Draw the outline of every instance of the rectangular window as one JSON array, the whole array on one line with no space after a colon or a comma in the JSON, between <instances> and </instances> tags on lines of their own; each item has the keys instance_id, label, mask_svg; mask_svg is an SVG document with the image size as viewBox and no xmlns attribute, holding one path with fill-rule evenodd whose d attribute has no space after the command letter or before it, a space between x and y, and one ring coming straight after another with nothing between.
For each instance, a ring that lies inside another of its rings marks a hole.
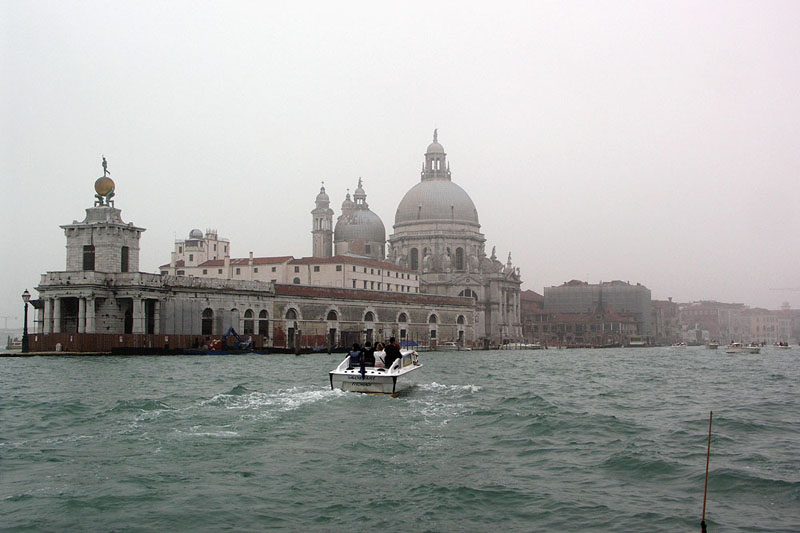
<instances>
[{"instance_id":1,"label":"rectangular window","mask_svg":"<svg viewBox=\"0 0 800 533\"><path fill-rule=\"evenodd\" d=\"M258 267L254 267L254 273L258 273Z\"/></svg>"},{"instance_id":2,"label":"rectangular window","mask_svg":"<svg viewBox=\"0 0 800 533\"><path fill-rule=\"evenodd\" d=\"M356 288L356 280L352 280L353 289L354 288Z\"/></svg>"},{"instance_id":3,"label":"rectangular window","mask_svg":"<svg viewBox=\"0 0 800 533\"><path fill-rule=\"evenodd\" d=\"M203 269L202 273L204 274L202 275L207 275L207 269Z\"/></svg>"},{"instance_id":4,"label":"rectangular window","mask_svg":"<svg viewBox=\"0 0 800 533\"><path fill-rule=\"evenodd\" d=\"M94 245L87 245L83 247L83 270L93 271L95 268L95 249Z\"/></svg>"},{"instance_id":5,"label":"rectangular window","mask_svg":"<svg viewBox=\"0 0 800 533\"><path fill-rule=\"evenodd\" d=\"M179 254L182 254L183 252L183 248L179 246Z\"/></svg>"},{"instance_id":6,"label":"rectangular window","mask_svg":"<svg viewBox=\"0 0 800 533\"><path fill-rule=\"evenodd\" d=\"M371 254L371 245L365 245L365 253L367 254Z\"/></svg>"},{"instance_id":7,"label":"rectangular window","mask_svg":"<svg viewBox=\"0 0 800 533\"><path fill-rule=\"evenodd\" d=\"M318 266L314 266L314 272L318 272L320 271L320 267Z\"/></svg>"},{"instance_id":8,"label":"rectangular window","mask_svg":"<svg viewBox=\"0 0 800 533\"><path fill-rule=\"evenodd\" d=\"M299 265L294 267L294 272L297 273L299 273L300 269Z\"/></svg>"},{"instance_id":9,"label":"rectangular window","mask_svg":"<svg viewBox=\"0 0 800 533\"><path fill-rule=\"evenodd\" d=\"M363 282L363 288L366 289L367 289L367 282L365 279Z\"/></svg>"},{"instance_id":10,"label":"rectangular window","mask_svg":"<svg viewBox=\"0 0 800 533\"><path fill-rule=\"evenodd\" d=\"M218 269L218 274L222 274L223 270L222 269Z\"/></svg>"},{"instance_id":11,"label":"rectangular window","mask_svg":"<svg viewBox=\"0 0 800 533\"><path fill-rule=\"evenodd\" d=\"M214 244L213 249L215 251L217 250L217 246L218 245Z\"/></svg>"},{"instance_id":12,"label":"rectangular window","mask_svg":"<svg viewBox=\"0 0 800 533\"><path fill-rule=\"evenodd\" d=\"M342 271L342 265L336 265L336 271L338 272Z\"/></svg>"},{"instance_id":13,"label":"rectangular window","mask_svg":"<svg viewBox=\"0 0 800 533\"><path fill-rule=\"evenodd\" d=\"M375 271L374 273L374 269L370 269L370 273L374 275Z\"/></svg>"},{"instance_id":14,"label":"rectangular window","mask_svg":"<svg viewBox=\"0 0 800 533\"><path fill-rule=\"evenodd\" d=\"M366 275L367 271L367 269L368 268L364 267L363 271Z\"/></svg>"},{"instance_id":15,"label":"rectangular window","mask_svg":"<svg viewBox=\"0 0 800 533\"><path fill-rule=\"evenodd\" d=\"M181 276L185 275L185 271L183 270L178 270L176 273L176 275Z\"/></svg>"},{"instance_id":16,"label":"rectangular window","mask_svg":"<svg viewBox=\"0 0 800 533\"><path fill-rule=\"evenodd\" d=\"M356 267L354 265L352 268L353 273L354 272L356 271Z\"/></svg>"},{"instance_id":17,"label":"rectangular window","mask_svg":"<svg viewBox=\"0 0 800 533\"><path fill-rule=\"evenodd\" d=\"M129 272L129 247L124 245L121 249L121 272Z\"/></svg>"},{"instance_id":18,"label":"rectangular window","mask_svg":"<svg viewBox=\"0 0 800 533\"><path fill-rule=\"evenodd\" d=\"M276 272L276 267L271 267L271 271L274 272Z\"/></svg>"},{"instance_id":19,"label":"rectangular window","mask_svg":"<svg viewBox=\"0 0 800 533\"><path fill-rule=\"evenodd\" d=\"M161 275L164 276L164 275L168 275L168 271L161 271Z\"/></svg>"},{"instance_id":20,"label":"rectangular window","mask_svg":"<svg viewBox=\"0 0 800 533\"><path fill-rule=\"evenodd\" d=\"M370 287L373 291L375 288L375 283L376 282L372 281L370 283Z\"/></svg>"},{"instance_id":21,"label":"rectangular window","mask_svg":"<svg viewBox=\"0 0 800 533\"><path fill-rule=\"evenodd\" d=\"M240 275L241 271L241 269L237 267L236 270L236 275Z\"/></svg>"},{"instance_id":22,"label":"rectangular window","mask_svg":"<svg viewBox=\"0 0 800 533\"><path fill-rule=\"evenodd\" d=\"M381 290L381 286L382 286L381 282L378 282L378 290Z\"/></svg>"},{"instance_id":23,"label":"rectangular window","mask_svg":"<svg viewBox=\"0 0 800 533\"><path fill-rule=\"evenodd\" d=\"M193 260L193 254L189 254L189 261L192 262Z\"/></svg>"}]
</instances>

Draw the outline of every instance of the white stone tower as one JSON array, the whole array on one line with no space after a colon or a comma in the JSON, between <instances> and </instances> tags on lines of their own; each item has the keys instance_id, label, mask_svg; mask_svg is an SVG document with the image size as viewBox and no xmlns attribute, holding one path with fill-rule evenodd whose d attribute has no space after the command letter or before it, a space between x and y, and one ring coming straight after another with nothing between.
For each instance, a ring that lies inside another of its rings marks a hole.
<instances>
[{"instance_id":1,"label":"white stone tower","mask_svg":"<svg viewBox=\"0 0 800 533\"><path fill-rule=\"evenodd\" d=\"M312 217L313 227L312 231L313 239L313 257L332 257L333 253L333 211L330 207L330 200L326 192L323 184L316 198L316 206L312 212Z\"/></svg>"},{"instance_id":2,"label":"white stone tower","mask_svg":"<svg viewBox=\"0 0 800 533\"><path fill-rule=\"evenodd\" d=\"M86 219L82 221L60 226L65 232L67 242L66 271L93 271L114 273L139 271L139 239L144 229L125 222L121 219L121 210L114 207L114 182L109 176L104 160L104 176L97 179L95 183L96 199L93 207L86 209Z\"/></svg>"}]
</instances>

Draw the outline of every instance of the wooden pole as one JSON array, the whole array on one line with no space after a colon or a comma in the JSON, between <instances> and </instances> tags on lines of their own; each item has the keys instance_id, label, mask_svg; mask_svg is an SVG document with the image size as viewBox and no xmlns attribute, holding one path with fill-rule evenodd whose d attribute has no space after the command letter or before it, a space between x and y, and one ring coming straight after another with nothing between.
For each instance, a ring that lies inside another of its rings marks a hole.
<instances>
[{"instance_id":1,"label":"wooden pole","mask_svg":"<svg viewBox=\"0 0 800 533\"><path fill-rule=\"evenodd\" d=\"M701 527L701 533L706 533L707 527L705 520L706 502L707 493L708 477L710 458L711 430L712 421L713 415L713 411L710 411L709 422L708 440L707 449L707 457L705 477L704 497L702 514Z\"/></svg>"}]
</instances>

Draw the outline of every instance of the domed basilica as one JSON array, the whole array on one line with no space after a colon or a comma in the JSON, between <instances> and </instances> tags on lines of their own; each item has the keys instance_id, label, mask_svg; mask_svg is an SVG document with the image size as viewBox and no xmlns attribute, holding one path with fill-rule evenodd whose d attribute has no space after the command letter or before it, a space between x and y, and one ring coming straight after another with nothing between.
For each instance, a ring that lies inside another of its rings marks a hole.
<instances>
[{"instance_id":1,"label":"domed basilica","mask_svg":"<svg viewBox=\"0 0 800 533\"><path fill-rule=\"evenodd\" d=\"M433 141L427 148L421 174L421 180L406 193L397 208L393 233L389 238L388 262L418 272L420 280L420 292L439 295L469 297L474 300L476 338L487 344L497 344L522 338L520 314L520 271L512 265L510 252L505 265L497 259L494 247L490 256L485 253L486 237L481 233L477 210L468 193L453 181L443 146L438 141L438 133L434 130ZM313 253L315 257L349 254L380 260L385 259L386 228L380 218L368 208L362 182L360 178L352 200L348 192L335 228L331 230L333 213L329 206L330 200L323 185L316 199L316 207L313 211Z\"/></svg>"}]
</instances>

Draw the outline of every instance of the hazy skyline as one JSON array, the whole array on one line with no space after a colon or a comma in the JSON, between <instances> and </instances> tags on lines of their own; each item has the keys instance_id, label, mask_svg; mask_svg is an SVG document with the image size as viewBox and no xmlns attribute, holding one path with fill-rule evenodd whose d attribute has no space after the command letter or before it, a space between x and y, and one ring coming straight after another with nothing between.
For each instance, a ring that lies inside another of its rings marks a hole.
<instances>
[{"instance_id":1,"label":"hazy skyline","mask_svg":"<svg viewBox=\"0 0 800 533\"><path fill-rule=\"evenodd\" d=\"M494 245L503 262L510 251L527 289L537 290L575 278L595 283L617 279L647 285L654 298L684 302L711 299L776 309L785 301L800 309L800 213L794 203L800 187L800 8L796 2L407 3L386 6L379 3L131 2L5 2L0 8L3 220L0 316L10 316L9 325L21 325L23 289L33 291L42 273L65 268L65 238L58 226L84 219L84 209L91 206L102 154L107 157L123 219L147 229L141 240L140 270L154 272L169 259L174 240L186 238L191 228L215 228L232 242L232 256L311 255L311 210L323 179L337 217L347 188L353 190L362 176L370 205L391 233L397 204L418 179L423 154L436 126L455 181L475 201L488 254Z\"/></svg>"}]
</instances>

